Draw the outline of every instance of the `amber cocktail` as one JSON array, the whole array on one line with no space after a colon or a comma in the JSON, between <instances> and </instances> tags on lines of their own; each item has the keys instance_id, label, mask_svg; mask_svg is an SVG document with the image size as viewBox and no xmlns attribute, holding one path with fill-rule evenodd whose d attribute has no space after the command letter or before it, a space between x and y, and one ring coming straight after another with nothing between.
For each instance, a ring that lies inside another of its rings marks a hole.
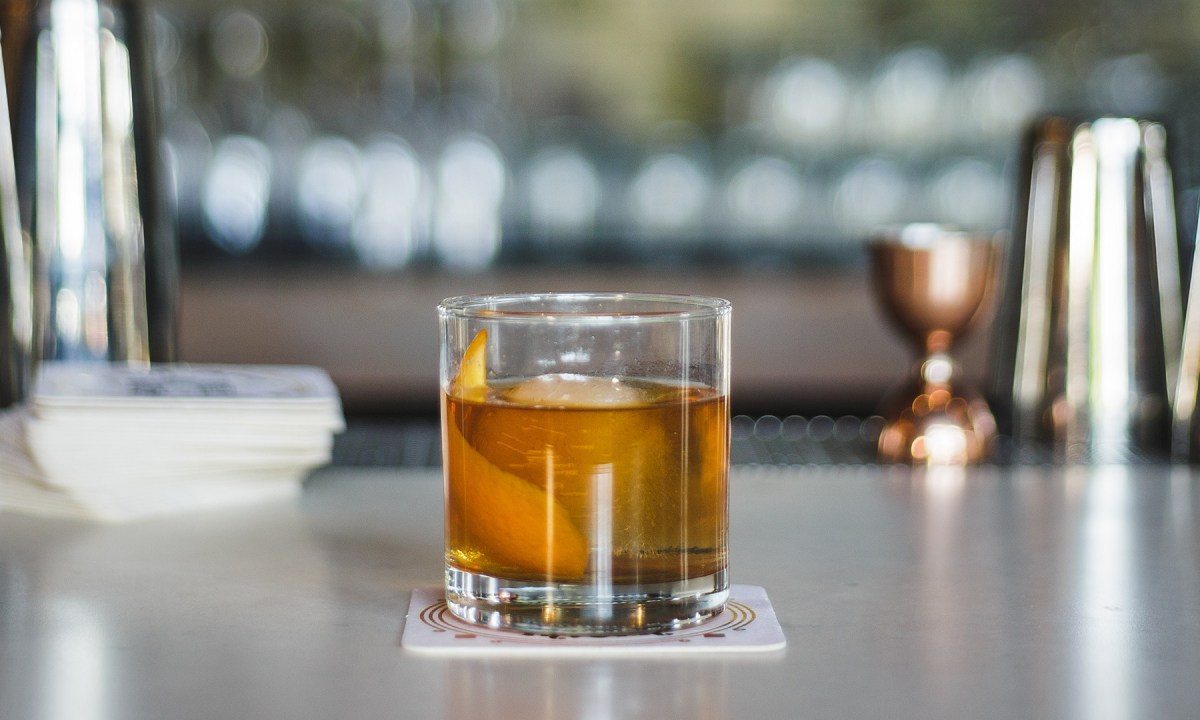
<instances>
[{"instance_id":1,"label":"amber cocktail","mask_svg":"<svg viewBox=\"0 0 1200 720\"><path fill-rule=\"evenodd\" d=\"M573 294L496 296L452 299L442 303L442 405L445 484L446 597L451 610L465 619L497 627L552 633L607 634L659 631L698 622L722 610L727 596L728 344L729 305L720 300L667 296Z\"/></svg>"}]
</instances>

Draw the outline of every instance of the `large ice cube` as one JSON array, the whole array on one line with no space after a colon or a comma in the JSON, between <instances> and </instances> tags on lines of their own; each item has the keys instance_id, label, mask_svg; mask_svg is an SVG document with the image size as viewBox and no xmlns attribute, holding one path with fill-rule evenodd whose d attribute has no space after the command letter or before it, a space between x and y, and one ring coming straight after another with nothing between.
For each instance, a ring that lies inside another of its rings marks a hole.
<instances>
[{"instance_id":1,"label":"large ice cube","mask_svg":"<svg viewBox=\"0 0 1200 720\"><path fill-rule=\"evenodd\" d=\"M618 377L607 377L572 374L549 374L526 379L503 393L504 400L519 405L530 406L574 408L612 408L645 406L662 402L672 395L677 395L681 389L667 385L634 381Z\"/></svg>"}]
</instances>

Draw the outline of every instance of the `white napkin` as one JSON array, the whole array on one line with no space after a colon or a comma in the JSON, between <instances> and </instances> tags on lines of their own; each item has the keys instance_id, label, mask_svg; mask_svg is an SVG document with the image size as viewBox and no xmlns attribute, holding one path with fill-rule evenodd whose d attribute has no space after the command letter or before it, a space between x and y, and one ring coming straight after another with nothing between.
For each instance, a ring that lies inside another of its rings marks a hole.
<instances>
[{"instance_id":1,"label":"white napkin","mask_svg":"<svg viewBox=\"0 0 1200 720\"><path fill-rule=\"evenodd\" d=\"M209 365L162 364L144 368L113 364L51 362L41 366L28 403L0 414L0 510L118 521L207 508L222 507L295 494L307 473L330 460L334 435L345 427L336 387L322 369L299 366Z\"/></svg>"}]
</instances>

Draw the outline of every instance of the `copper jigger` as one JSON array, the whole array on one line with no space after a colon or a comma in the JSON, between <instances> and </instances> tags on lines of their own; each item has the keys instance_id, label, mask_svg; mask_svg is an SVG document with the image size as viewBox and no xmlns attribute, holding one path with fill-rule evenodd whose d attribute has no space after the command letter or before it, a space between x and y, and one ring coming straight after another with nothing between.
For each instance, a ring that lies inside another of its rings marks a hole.
<instances>
[{"instance_id":1,"label":"copper jigger","mask_svg":"<svg viewBox=\"0 0 1200 720\"><path fill-rule=\"evenodd\" d=\"M880 412L887 423L877 440L880 461L936 465L964 465L987 459L996 433L995 421L982 394L961 377L961 369L950 353L953 343L970 329L991 291L995 251L994 239L933 224L915 224L875 234L870 244L873 285L876 297L889 320L913 342L919 357L908 378L885 399Z\"/></svg>"}]
</instances>

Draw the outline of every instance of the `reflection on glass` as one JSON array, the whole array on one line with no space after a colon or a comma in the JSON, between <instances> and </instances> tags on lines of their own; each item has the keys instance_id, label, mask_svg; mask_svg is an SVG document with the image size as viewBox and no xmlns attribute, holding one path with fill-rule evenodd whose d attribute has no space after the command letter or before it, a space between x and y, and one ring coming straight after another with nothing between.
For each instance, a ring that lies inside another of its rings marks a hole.
<instances>
[{"instance_id":1,"label":"reflection on glass","mask_svg":"<svg viewBox=\"0 0 1200 720\"><path fill-rule=\"evenodd\" d=\"M1008 208L1008 184L997 169L990 164L976 158L959 158L951 161L934 171L928 187L929 202L933 215L943 222L964 229L985 231L1005 225Z\"/></svg>"},{"instance_id":2,"label":"reflection on glass","mask_svg":"<svg viewBox=\"0 0 1200 720\"><path fill-rule=\"evenodd\" d=\"M475 270L487 267L499 255L502 238L501 211L507 188L508 168L505 160L493 143L480 135L466 134L452 138L446 145L438 161L436 176L436 196L433 215L434 249L436 256L449 267L465 270Z\"/></svg>"},{"instance_id":3,"label":"reflection on glass","mask_svg":"<svg viewBox=\"0 0 1200 720\"><path fill-rule=\"evenodd\" d=\"M634 225L639 228L642 234L656 243L668 243L691 240L703 220L711 189L711 178L697 160L679 152L666 152L649 157L634 175L630 183L629 192L630 211Z\"/></svg>"},{"instance_id":4,"label":"reflection on glass","mask_svg":"<svg viewBox=\"0 0 1200 720\"><path fill-rule=\"evenodd\" d=\"M529 161L527 188L530 222L535 234L554 246L578 246L594 230L602 198L601 178L593 163L577 148L566 146L550 146L536 151Z\"/></svg>"},{"instance_id":5,"label":"reflection on glass","mask_svg":"<svg viewBox=\"0 0 1200 720\"><path fill-rule=\"evenodd\" d=\"M244 136L230 136L222 139L216 146L204 187L203 213L205 224L210 236L219 247L234 255L245 254L257 246L261 240L266 222L271 183L272 161L267 147L259 140Z\"/></svg>"},{"instance_id":6,"label":"reflection on glass","mask_svg":"<svg viewBox=\"0 0 1200 720\"><path fill-rule=\"evenodd\" d=\"M377 42L387 56L400 57L410 50L410 43L414 42L417 21L416 13L410 0L393 0L389 2L378 3L379 15L374 26Z\"/></svg>"},{"instance_id":7,"label":"reflection on glass","mask_svg":"<svg viewBox=\"0 0 1200 720\"><path fill-rule=\"evenodd\" d=\"M145 252L142 222L139 215L138 184L134 147L133 104L134 93L130 54L124 44L108 29L102 29L100 35L102 104L101 125L106 150L102 163L104 204L103 225L112 253L109 258L106 278L96 268L91 272L85 292L88 308L94 315L87 323L90 335L87 343L97 357L107 354L110 331L114 338L114 344L125 343L139 356L148 357L147 279L143 260Z\"/></svg>"},{"instance_id":8,"label":"reflection on glass","mask_svg":"<svg viewBox=\"0 0 1200 720\"><path fill-rule=\"evenodd\" d=\"M268 57L268 36L266 28L259 17L244 9L237 8L220 14L214 19L212 27L212 56L221 70L235 78L249 78L257 74L264 66Z\"/></svg>"},{"instance_id":9,"label":"reflection on glass","mask_svg":"<svg viewBox=\"0 0 1200 720\"><path fill-rule=\"evenodd\" d=\"M821 58L797 57L786 61L768 75L755 101L756 112L767 124L773 134L793 144L812 149L826 148L842 139L845 131L846 114L851 101L849 85L842 71L830 61Z\"/></svg>"},{"instance_id":10,"label":"reflection on glass","mask_svg":"<svg viewBox=\"0 0 1200 720\"><path fill-rule=\"evenodd\" d=\"M362 265L375 270L393 270L405 266L420 249L427 221L427 180L420 160L410 146L397 136L374 140L364 151L365 169L362 204L354 225L353 243L355 253Z\"/></svg>"},{"instance_id":11,"label":"reflection on glass","mask_svg":"<svg viewBox=\"0 0 1200 720\"><path fill-rule=\"evenodd\" d=\"M183 41L179 31L171 20L160 12L155 12L153 16L154 29L153 33L154 51L154 69L157 74L163 77L169 77L176 71L183 56L184 48Z\"/></svg>"},{"instance_id":12,"label":"reflection on glass","mask_svg":"<svg viewBox=\"0 0 1200 720\"><path fill-rule=\"evenodd\" d=\"M1133 116L1151 115L1164 104L1169 87L1156 61L1147 54L1132 54L1108 59L1096 64L1088 78L1088 93L1092 102L1099 106L1111 108L1111 112Z\"/></svg>"},{"instance_id":13,"label":"reflection on glass","mask_svg":"<svg viewBox=\"0 0 1200 720\"><path fill-rule=\"evenodd\" d=\"M180 224L199 224L202 216L207 174L213 153L213 143L207 131L199 119L193 116L185 118L179 117L172 125L169 133L164 136L162 144L165 158L165 190L171 199Z\"/></svg>"},{"instance_id":14,"label":"reflection on glass","mask_svg":"<svg viewBox=\"0 0 1200 720\"><path fill-rule=\"evenodd\" d=\"M980 60L968 71L964 80L966 97L977 128L984 138L1010 142L1044 105L1046 88L1043 73L1029 56L1014 53Z\"/></svg>"},{"instance_id":15,"label":"reflection on glass","mask_svg":"<svg viewBox=\"0 0 1200 720\"><path fill-rule=\"evenodd\" d=\"M920 46L903 50L888 58L879 68L872 84L872 98L880 135L885 141L897 144L922 146L932 144L942 137L947 126L947 114L944 101L949 92L950 78L947 64L942 54L933 48Z\"/></svg>"},{"instance_id":16,"label":"reflection on glass","mask_svg":"<svg viewBox=\"0 0 1200 720\"><path fill-rule=\"evenodd\" d=\"M484 55L496 49L505 35L509 21L510 23L508 0L459 0L449 4L448 38L455 47L469 55Z\"/></svg>"},{"instance_id":17,"label":"reflection on glass","mask_svg":"<svg viewBox=\"0 0 1200 720\"><path fill-rule=\"evenodd\" d=\"M782 241L792 237L803 216L802 210L811 191L793 165L777 157L751 157L736 170L726 187L726 201L732 227L751 237Z\"/></svg>"},{"instance_id":18,"label":"reflection on glass","mask_svg":"<svg viewBox=\"0 0 1200 720\"><path fill-rule=\"evenodd\" d=\"M839 228L852 236L866 236L877 228L897 224L914 211L908 180L899 166L893 161L883 158L866 158L850 166L836 183L834 202L834 218Z\"/></svg>"},{"instance_id":19,"label":"reflection on glass","mask_svg":"<svg viewBox=\"0 0 1200 720\"><path fill-rule=\"evenodd\" d=\"M314 139L302 152L297 170L296 203L301 235L312 246L321 251L336 255L344 253L350 244L364 189L364 163L358 147L344 138L327 136Z\"/></svg>"},{"instance_id":20,"label":"reflection on glass","mask_svg":"<svg viewBox=\"0 0 1200 720\"><path fill-rule=\"evenodd\" d=\"M343 82L351 81L344 75L353 69L365 49L366 32L359 17L347 7L340 3L322 3L314 6L311 12L304 18L303 26L309 71Z\"/></svg>"},{"instance_id":21,"label":"reflection on glass","mask_svg":"<svg viewBox=\"0 0 1200 720\"><path fill-rule=\"evenodd\" d=\"M58 131L57 145L60 152L55 168L58 187L54 203L49 197L40 211L48 214L41 224L46 230L39 238L43 253L48 255L55 300L64 300L61 308L52 301L48 323L56 336L50 340L67 353L91 353L83 345L83 302L84 248L94 245L99 228L87 225L88 207L97 200L98 188L95 182L94 156L85 149L97 147L100 132L98 112L86 102L87 88L100 84L89 75L97 70L88 60L99 57L98 37L99 33L98 17L85 2L61 2L53 5L52 16L56 25L50 36L41 38L39 52L49 57L57 52L57 77L51 90L63 87L62 98L58 103L58 116L48 112L44 124L57 122L57 127L39 128L39 133Z\"/></svg>"}]
</instances>

